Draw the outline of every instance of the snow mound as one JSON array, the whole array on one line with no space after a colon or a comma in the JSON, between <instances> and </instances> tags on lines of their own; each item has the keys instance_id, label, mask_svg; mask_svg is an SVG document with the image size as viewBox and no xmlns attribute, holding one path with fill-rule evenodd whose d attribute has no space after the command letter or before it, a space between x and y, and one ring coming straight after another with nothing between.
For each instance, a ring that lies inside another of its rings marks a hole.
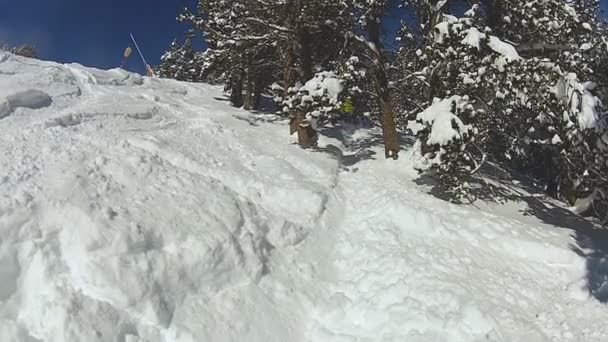
<instances>
[{"instance_id":1,"label":"snow mound","mask_svg":"<svg viewBox=\"0 0 608 342\"><path fill-rule=\"evenodd\" d=\"M0 156L0 268L0 336L2 341L27 341L29 337L43 341L161 341L238 340L249 335L254 340L289 340L299 322L297 311L287 316L280 311L290 300L288 286L284 291L264 289L278 286L265 280L272 251L286 253L304 241L321 218L337 163L327 156L304 157L308 154L288 144L270 140L283 126L250 130L248 123L230 117L242 113L212 99L223 95L219 88L148 79L119 70L103 71L72 65L61 65L10 57L0 67L19 86L45 83L44 92L57 94L64 83L49 80L66 80L80 90L50 103L48 94L28 90L7 96L11 107L40 108L37 117L11 116L0 122L0 143L7 152ZM275 327L271 334L247 323L247 319ZM35 82L31 73L37 73L40 82ZM264 317L258 317L257 310L264 311Z\"/></svg>"},{"instance_id":2,"label":"snow mound","mask_svg":"<svg viewBox=\"0 0 608 342\"><path fill-rule=\"evenodd\" d=\"M15 108L22 107L33 109L38 109L50 106L52 102L51 97L47 94L39 90L33 90L33 89L17 93L7 97L8 102L11 106Z\"/></svg>"},{"instance_id":3,"label":"snow mound","mask_svg":"<svg viewBox=\"0 0 608 342\"><path fill-rule=\"evenodd\" d=\"M20 92L35 89L45 92L55 100L59 98L66 97L79 96L82 91L74 74L67 71L65 67L59 67L54 63L35 60L4 53L6 54L0 55L0 98L5 98L10 95Z\"/></svg>"},{"instance_id":4,"label":"snow mound","mask_svg":"<svg viewBox=\"0 0 608 342\"><path fill-rule=\"evenodd\" d=\"M8 116L16 109L22 107L32 109L39 109L50 106L52 103L52 98L47 94L39 90L30 89L25 91L19 92L8 96L5 101L0 102L0 118Z\"/></svg>"},{"instance_id":5,"label":"snow mound","mask_svg":"<svg viewBox=\"0 0 608 342\"><path fill-rule=\"evenodd\" d=\"M79 64L74 63L67 65L71 70L73 72L84 78L86 82L97 85L120 86L134 86L143 84L143 77L137 74L131 73L121 69L102 70L93 68L85 67Z\"/></svg>"}]
</instances>

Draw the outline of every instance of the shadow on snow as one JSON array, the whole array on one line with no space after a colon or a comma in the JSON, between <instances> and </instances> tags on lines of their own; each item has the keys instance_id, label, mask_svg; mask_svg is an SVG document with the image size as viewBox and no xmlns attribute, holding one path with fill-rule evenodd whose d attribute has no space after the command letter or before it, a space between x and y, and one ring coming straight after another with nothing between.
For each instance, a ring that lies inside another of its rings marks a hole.
<instances>
[{"instance_id":1,"label":"shadow on snow","mask_svg":"<svg viewBox=\"0 0 608 342\"><path fill-rule=\"evenodd\" d=\"M536 217L544 223L569 230L573 239L570 249L586 260L586 287L590 294L599 301L603 303L608 303L608 229L593 221L580 216L563 207L559 206L555 201L547 199L541 185L537 183L532 179L518 173L506 171L492 165L486 165L481 171L482 176L470 180L472 191L470 202L472 203L478 200L499 204L510 202L524 203L527 208L522 211L523 215ZM449 201L450 197L430 175L422 175L416 180L417 184L431 187L429 193L438 198Z\"/></svg>"},{"instance_id":2,"label":"shadow on snow","mask_svg":"<svg viewBox=\"0 0 608 342\"><path fill-rule=\"evenodd\" d=\"M359 163L364 161L377 159L377 150L383 150L384 140L381 133L370 131L375 126L368 119L355 119L340 125L327 126L319 129L319 134L323 136L337 140L345 147L346 152L334 145L330 144L324 147L316 148L315 151L327 153L339 161L343 170L351 172L357 172ZM400 135L401 146L411 146L413 142L411 137L404 135ZM354 137L359 130L364 132L360 137Z\"/></svg>"}]
</instances>

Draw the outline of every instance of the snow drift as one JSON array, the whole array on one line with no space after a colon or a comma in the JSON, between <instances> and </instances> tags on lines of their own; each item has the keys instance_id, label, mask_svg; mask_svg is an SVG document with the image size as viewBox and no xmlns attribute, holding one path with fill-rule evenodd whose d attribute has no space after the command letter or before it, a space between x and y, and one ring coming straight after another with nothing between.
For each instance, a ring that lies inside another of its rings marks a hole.
<instances>
[{"instance_id":1,"label":"snow drift","mask_svg":"<svg viewBox=\"0 0 608 342\"><path fill-rule=\"evenodd\" d=\"M398 162L373 160L382 149L374 144L379 131L329 128L318 152L303 151L289 142L286 123L271 115L254 115L226 106L217 87L145 78L119 70L106 71L32 60L0 54L0 103L10 103L10 113L0 121L0 341L427 341L605 341L608 309L587 294L585 259L570 250L571 232L523 215L519 206L456 207L427 194L426 188L413 182L417 177L410 157Z\"/></svg>"}]
</instances>

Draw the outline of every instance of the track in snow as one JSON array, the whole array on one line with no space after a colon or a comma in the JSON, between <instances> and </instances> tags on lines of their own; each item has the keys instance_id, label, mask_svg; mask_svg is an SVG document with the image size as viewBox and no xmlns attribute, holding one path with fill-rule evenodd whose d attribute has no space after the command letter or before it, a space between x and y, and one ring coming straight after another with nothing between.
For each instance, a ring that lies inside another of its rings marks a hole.
<instances>
[{"instance_id":1,"label":"track in snow","mask_svg":"<svg viewBox=\"0 0 608 342\"><path fill-rule=\"evenodd\" d=\"M412 154L408 152L400 162L374 160L373 155L381 155L381 140L377 131L349 129L338 140L326 139L326 143L342 146L344 153L334 153L342 162L342 168L329 207L335 215L330 220L334 246L330 255L324 296L316 310L316 322L309 341L581 341L599 341L608 335L602 321L588 318L606 315L605 307L589 301L584 291L585 280L577 276L583 267L580 259L565 246L553 242L569 233L533 220L520 220L517 214L508 217L480 211L474 208L455 206L426 195L413 181L418 177L411 167Z\"/></svg>"}]
</instances>

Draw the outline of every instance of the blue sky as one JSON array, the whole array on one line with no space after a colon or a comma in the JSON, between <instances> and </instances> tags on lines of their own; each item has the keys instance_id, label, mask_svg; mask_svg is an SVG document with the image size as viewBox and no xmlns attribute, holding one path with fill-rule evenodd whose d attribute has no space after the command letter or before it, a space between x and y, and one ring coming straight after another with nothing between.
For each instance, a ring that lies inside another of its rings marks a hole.
<instances>
[{"instance_id":1,"label":"blue sky","mask_svg":"<svg viewBox=\"0 0 608 342\"><path fill-rule=\"evenodd\" d=\"M130 45L129 31L134 33L149 63L156 64L164 51L174 37L182 38L185 28L175 22L175 18L180 9L187 5L192 7L197 0L0 0L0 41L13 45L27 43L34 44L38 49L41 58L63 62L77 62L85 65L103 68L110 68L119 66L124 49ZM140 61L134 53L126 67L131 70L139 72L143 71ZM391 15L389 21L395 24L401 19L397 15ZM608 0L602 0L604 8L608 9Z\"/></svg>"},{"instance_id":2,"label":"blue sky","mask_svg":"<svg viewBox=\"0 0 608 342\"><path fill-rule=\"evenodd\" d=\"M82 64L104 68L111 68L119 65L125 48L130 44L129 31L135 35L149 63L157 63L162 53L175 36L179 37L183 35L184 28L175 22L176 13L186 5L194 5L194 0L0 0L0 41L13 45L28 43L36 45L41 58L63 62L78 62ZM142 71L139 59L134 54L129 62L128 68L135 71Z\"/></svg>"}]
</instances>

